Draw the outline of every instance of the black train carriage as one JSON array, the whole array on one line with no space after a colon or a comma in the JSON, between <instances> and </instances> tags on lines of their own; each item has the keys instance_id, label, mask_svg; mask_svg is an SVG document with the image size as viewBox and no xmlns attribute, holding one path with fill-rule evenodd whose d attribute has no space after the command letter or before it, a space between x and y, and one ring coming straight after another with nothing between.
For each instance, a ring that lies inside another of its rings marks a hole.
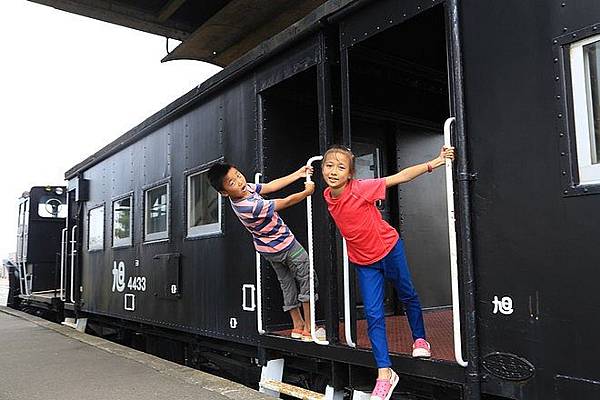
<instances>
[{"instance_id":1,"label":"black train carriage","mask_svg":"<svg viewBox=\"0 0 600 400\"><path fill-rule=\"evenodd\" d=\"M453 181L458 257L461 330L453 347L451 265L444 173L440 171L390 192L380 211L403 233L414 278L423 303L434 356L431 360L413 360L407 355L408 331L393 291L386 292L386 311L394 367L401 375L400 390L435 399L600 399L600 377L595 367L600 326L594 317L598 302L597 238L599 234L600 151L599 116L600 3L592 0L497 1L491 0L329 1L291 27L256 47L219 73L68 172L69 229L78 245L73 259L74 297L64 305L92 321L146 333L146 349L193 364L209 361L251 375L253 361L266 366L265 373L279 372L272 360L285 358L284 380L295 383L302 378L314 389L360 387L373 381L368 368L374 366L368 346L359 295L351 284L351 334L347 339L340 242L319 196L314 196L315 264L321 283L317 316L327 328L329 345L302 343L285 338L286 322L275 277L269 268L262 268L262 336L257 331L255 256L250 239L225 202L208 188L204 172L216 160L225 159L238 165L249 180L259 171L264 181L286 174L338 141L351 146L357 155L359 177L381 176L436 154L443 141L442 124L454 116L453 138L458 154ZM303 205L285 211L283 215L304 246L307 242L307 224Z\"/></svg>"},{"instance_id":2,"label":"black train carriage","mask_svg":"<svg viewBox=\"0 0 600 400\"><path fill-rule=\"evenodd\" d=\"M60 315L62 307L62 297L60 289L64 284L64 270L60 270L62 249L64 245L66 231L65 222L67 214L66 195L66 186L35 186L23 193L18 202L17 246L14 263L11 267L9 278L10 289L8 301L9 305L17 307L33 306L39 313L43 310Z\"/></svg>"}]
</instances>

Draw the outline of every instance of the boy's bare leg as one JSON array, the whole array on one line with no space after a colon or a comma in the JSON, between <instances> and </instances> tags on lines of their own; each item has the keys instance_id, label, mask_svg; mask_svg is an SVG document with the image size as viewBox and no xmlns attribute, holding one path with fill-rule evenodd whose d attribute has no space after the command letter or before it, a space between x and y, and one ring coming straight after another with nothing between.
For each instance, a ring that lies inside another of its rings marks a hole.
<instances>
[{"instance_id":1,"label":"boy's bare leg","mask_svg":"<svg viewBox=\"0 0 600 400\"><path fill-rule=\"evenodd\" d=\"M305 328L304 329L309 332L310 332L311 326L311 319L310 306L310 302L303 302L302 305L304 317L305 324Z\"/></svg>"},{"instance_id":2,"label":"boy's bare leg","mask_svg":"<svg viewBox=\"0 0 600 400\"><path fill-rule=\"evenodd\" d=\"M305 327L305 323L300 312L300 308L294 308L289 311L291 317L293 322L293 328L296 329L303 330Z\"/></svg>"}]
</instances>

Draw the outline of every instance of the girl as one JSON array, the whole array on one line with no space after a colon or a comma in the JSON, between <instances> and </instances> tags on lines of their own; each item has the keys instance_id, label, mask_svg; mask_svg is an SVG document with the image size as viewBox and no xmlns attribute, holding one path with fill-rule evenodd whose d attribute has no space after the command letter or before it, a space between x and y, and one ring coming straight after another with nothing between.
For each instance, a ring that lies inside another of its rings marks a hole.
<instances>
[{"instance_id":1,"label":"girl","mask_svg":"<svg viewBox=\"0 0 600 400\"><path fill-rule=\"evenodd\" d=\"M378 370L378 376L375 387L371 395L371 400L388 400L398 382L398 376L391 368L385 327L384 304L384 279L391 279L405 308L414 341L412 357L430 357L431 353L430 346L426 339L422 312L418 296L413 286L404 252L403 243L397 231L386 222L375 205L375 201L385 199L386 188L410 181L445 164L445 159L454 159L454 148L442 148L439 157L425 163L412 166L390 176L378 179L354 180L354 156L350 150L341 146L332 146L324 155L322 166L322 175L328 187L324 190L324 197L331 215L341 233L346 240L349 260L355 265L361 291L368 327L368 333Z\"/></svg>"}]
</instances>

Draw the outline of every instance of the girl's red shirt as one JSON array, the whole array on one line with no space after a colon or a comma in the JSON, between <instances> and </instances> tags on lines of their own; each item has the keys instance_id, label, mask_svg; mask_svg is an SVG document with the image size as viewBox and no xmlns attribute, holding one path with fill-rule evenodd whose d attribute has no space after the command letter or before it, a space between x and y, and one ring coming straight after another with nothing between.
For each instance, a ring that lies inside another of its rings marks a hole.
<instances>
[{"instance_id":1,"label":"girl's red shirt","mask_svg":"<svg viewBox=\"0 0 600 400\"><path fill-rule=\"evenodd\" d=\"M349 260L355 264L364 265L372 264L382 259L392 250L399 238L399 233L383 219L375 204L376 200L385 200L386 186L384 177L378 179L356 180L350 180L341 195L337 198L331 197L331 188L326 188L323 194L330 213L342 235L346 240Z\"/></svg>"}]
</instances>

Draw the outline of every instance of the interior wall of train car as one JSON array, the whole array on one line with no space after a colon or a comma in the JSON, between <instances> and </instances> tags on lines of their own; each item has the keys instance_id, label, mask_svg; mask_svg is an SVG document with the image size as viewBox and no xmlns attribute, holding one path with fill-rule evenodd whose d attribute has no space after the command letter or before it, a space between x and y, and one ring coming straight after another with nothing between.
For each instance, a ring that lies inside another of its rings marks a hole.
<instances>
[{"instance_id":1,"label":"interior wall of train car","mask_svg":"<svg viewBox=\"0 0 600 400\"><path fill-rule=\"evenodd\" d=\"M354 44L348 38L353 32L344 32L348 45L348 80L346 85L350 98L350 138L356 158L357 178L373 178L386 176L412 165L428 161L438 156L443 143L442 125L449 114L444 7L439 5L408 20ZM384 218L398 230L403 238L413 279L424 308L444 307L450 305L450 275L445 170L442 168L388 191L386 200L378 205ZM394 309L390 304L397 301L388 287L386 298L386 309ZM374 18L379 13L375 8L353 18L360 18L364 15Z\"/></svg>"}]
</instances>

